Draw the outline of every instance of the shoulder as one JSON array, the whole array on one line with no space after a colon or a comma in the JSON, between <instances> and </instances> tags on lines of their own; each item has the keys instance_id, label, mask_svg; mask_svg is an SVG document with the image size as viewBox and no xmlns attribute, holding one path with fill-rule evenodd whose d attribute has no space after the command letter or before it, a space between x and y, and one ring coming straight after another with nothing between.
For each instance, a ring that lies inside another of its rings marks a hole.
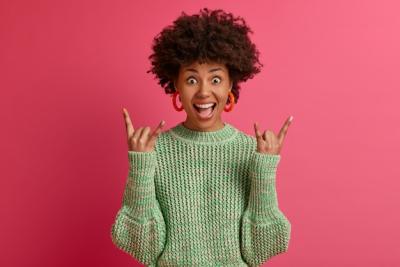
<instances>
[{"instance_id":1,"label":"shoulder","mask_svg":"<svg viewBox=\"0 0 400 267\"><path fill-rule=\"evenodd\" d=\"M252 143L256 142L256 141L255 137L235 127L234 127L237 132L237 136L240 140L241 139L246 142Z\"/></svg>"},{"instance_id":2,"label":"shoulder","mask_svg":"<svg viewBox=\"0 0 400 267\"><path fill-rule=\"evenodd\" d=\"M157 138L156 147L159 146L161 146L170 141L171 141L172 137L171 139L171 128L166 130L165 130L161 132Z\"/></svg>"},{"instance_id":3,"label":"shoulder","mask_svg":"<svg viewBox=\"0 0 400 267\"><path fill-rule=\"evenodd\" d=\"M236 128L235 128L237 132L236 138L236 142L237 142L251 149L255 149L257 145L257 142L255 137L243 131Z\"/></svg>"}]
</instances>

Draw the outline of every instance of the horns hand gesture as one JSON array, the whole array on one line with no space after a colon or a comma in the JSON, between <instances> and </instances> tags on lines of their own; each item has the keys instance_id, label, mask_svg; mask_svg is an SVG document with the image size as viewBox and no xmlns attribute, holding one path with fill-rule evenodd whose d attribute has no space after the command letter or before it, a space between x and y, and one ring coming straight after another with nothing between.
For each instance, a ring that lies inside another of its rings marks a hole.
<instances>
[{"instance_id":1,"label":"horns hand gesture","mask_svg":"<svg viewBox=\"0 0 400 267\"><path fill-rule=\"evenodd\" d=\"M276 136L274 132L270 130L268 130L264 131L262 135L259 129L258 123L254 123L254 127L256 136L257 144L257 152L267 154L279 155L282 148L285 137L287 133L287 131L293 119L291 115L286 121L282 127L278 135Z\"/></svg>"},{"instance_id":2,"label":"horns hand gesture","mask_svg":"<svg viewBox=\"0 0 400 267\"><path fill-rule=\"evenodd\" d=\"M127 110L123 107L123 114L125 122L126 128L127 133L128 145L130 151L143 152L149 152L153 151L158 137L159 136L164 125L165 121L163 119L154 131L150 132L150 127L141 127L135 130L133 126L129 115Z\"/></svg>"}]
</instances>

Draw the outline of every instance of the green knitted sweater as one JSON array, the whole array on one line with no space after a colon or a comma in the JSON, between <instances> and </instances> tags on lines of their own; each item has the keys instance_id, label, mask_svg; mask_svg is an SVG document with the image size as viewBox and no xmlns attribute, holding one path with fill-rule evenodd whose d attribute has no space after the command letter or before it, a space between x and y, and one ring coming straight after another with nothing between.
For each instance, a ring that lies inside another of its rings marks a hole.
<instances>
[{"instance_id":1,"label":"green knitted sweater","mask_svg":"<svg viewBox=\"0 0 400 267\"><path fill-rule=\"evenodd\" d=\"M290 237L291 225L287 218L278 207L276 188L276 171L281 155L259 154L256 150L257 145L255 137L240 131L230 124L225 123L223 128L215 131L203 132L190 129L180 123L172 128L161 133L157 140L154 151L148 152L128 151L129 170L121 207L111 228L111 237L114 244L119 248L147 266L258 266L273 256L288 250Z\"/></svg>"}]
</instances>

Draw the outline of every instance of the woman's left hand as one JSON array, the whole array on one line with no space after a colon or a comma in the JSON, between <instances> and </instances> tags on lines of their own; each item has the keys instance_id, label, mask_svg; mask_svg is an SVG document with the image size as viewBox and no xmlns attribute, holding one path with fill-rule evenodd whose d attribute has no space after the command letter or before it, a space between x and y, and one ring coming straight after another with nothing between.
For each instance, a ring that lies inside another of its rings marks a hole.
<instances>
[{"instance_id":1,"label":"woman's left hand","mask_svg":"<svg viewBox=\"0 0 400 267\"><path fill-rule=\"evenodd\" d=\"M293 116L290 116L286 121L282 127L277 137L274 132L270 130L266 130L262 135L259 129L258 123L254 123L254 127L256 136L257 144L257 152L265 154L279 155L283 145L283 142L287 133L287 131L293 119Z\"/></svg>"}]
</instances>

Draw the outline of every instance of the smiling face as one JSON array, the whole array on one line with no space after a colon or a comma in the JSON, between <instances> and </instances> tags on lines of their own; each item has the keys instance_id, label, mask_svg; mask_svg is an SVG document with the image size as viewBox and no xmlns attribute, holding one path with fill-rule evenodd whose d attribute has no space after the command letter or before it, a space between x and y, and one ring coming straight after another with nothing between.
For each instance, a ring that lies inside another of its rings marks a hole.
<instances>
[{"instance_id":1,"label":"smiling face","mask_svg":"<svg viewBox=\"0 0 400 267\"><path fill-rule=\"evenodd\" d=\"M178 78L175 81L175 86L179 93L180 100L187 115L184 125L188 128L199 131L215 131L223 128L224 124L221 118L221 114L227 102L228 95L232 87L232 83L230 79L227 67L223 64L212 62L200 64L196 62L189 65L180 67Z\"/></svg>"}]
</instances>

